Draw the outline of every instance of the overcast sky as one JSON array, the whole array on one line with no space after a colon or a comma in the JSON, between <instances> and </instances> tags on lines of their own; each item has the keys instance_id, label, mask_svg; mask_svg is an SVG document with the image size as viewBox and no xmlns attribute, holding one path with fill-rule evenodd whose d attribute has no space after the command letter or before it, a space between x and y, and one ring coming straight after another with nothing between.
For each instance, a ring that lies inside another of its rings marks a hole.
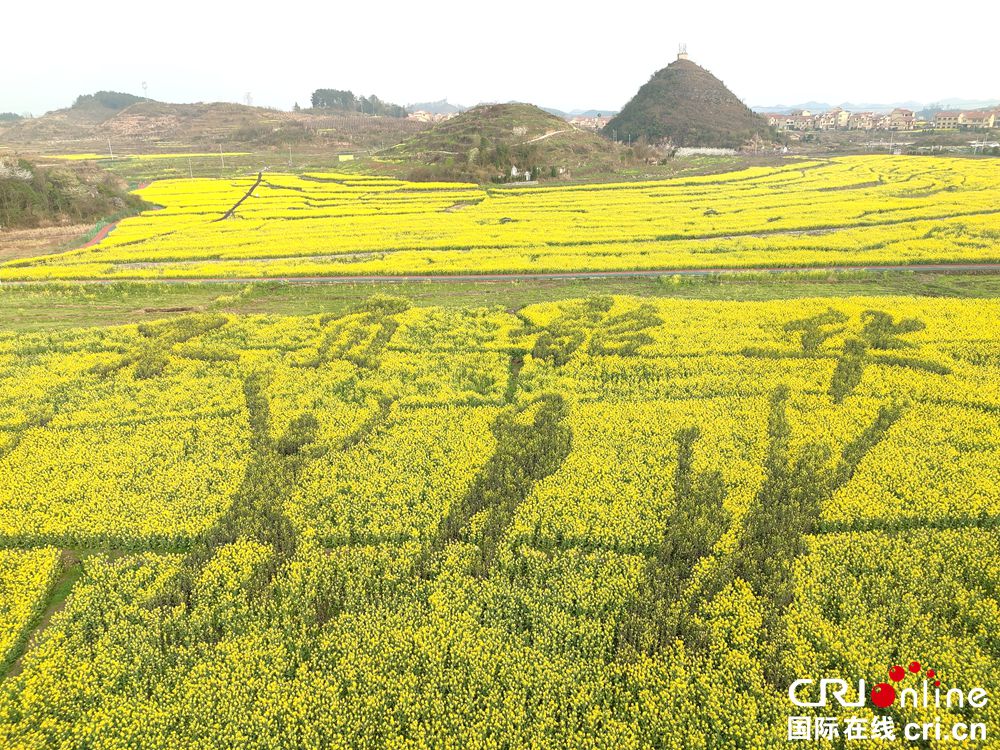
<instances>
[{"instance_id":1,"label":"overcast sky","mask_svg":"<svg viewBox=\"0 0 1000 750\"><path fill-rule=\"evenodd\" d=\"M40 113L69 105L77 94L108 88L140 94L146 80L150 97L167 101L242 101L249 91L254 104L288 109L296 100L305 107L313 88L344 88L403 104L446 98L455 103L518 100L556 108L619 108L654 71L674 60L679 42L686 42L691 59L710 70L747 103L757 106L807 101L852 102L934 101L942 98L1000 99L999 1L990 0L934 5L879 0L795 3L686 2L681 10L671 1L588 4L514 0L491 4L426 0L408 2L238 3L180 0L164 3L104 2L47 3L12 0L4 4L0 88L0 111Z\"/></svg>"}]
</instances>

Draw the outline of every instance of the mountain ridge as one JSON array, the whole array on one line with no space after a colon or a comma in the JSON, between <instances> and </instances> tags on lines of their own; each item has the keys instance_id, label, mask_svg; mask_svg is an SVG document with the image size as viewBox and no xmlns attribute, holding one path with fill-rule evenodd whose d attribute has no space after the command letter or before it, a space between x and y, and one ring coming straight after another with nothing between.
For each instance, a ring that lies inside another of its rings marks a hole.
<instances>
[{"instance_id":1,"label":"mountain ridge","mask_svg":"<svg viewBox=\"0 0 1000 750\"><path fill-rule=\"evenodd\" d=\"M973 100L958 98L952 98L930 102L904 101L889 103L862 103L844 102L835 105L825 102L812 101L787 105L782 104L772 105L751 105L751 109L758 113L775 114L787 114L796 110L826 111L837 107L849 111L866 111L887 112L897 108L905 108L913 111L936 110L949 110L953 109L972 110L1000 106L1000 98L996 99Z\"/></svg>"}]
</instances>

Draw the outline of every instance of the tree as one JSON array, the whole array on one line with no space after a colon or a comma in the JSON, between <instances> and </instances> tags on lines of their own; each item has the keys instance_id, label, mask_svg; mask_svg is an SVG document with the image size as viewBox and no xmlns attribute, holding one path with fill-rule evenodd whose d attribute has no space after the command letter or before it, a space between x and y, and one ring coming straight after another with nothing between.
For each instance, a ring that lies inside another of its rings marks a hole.
<instances>
[{"instance_id":1,"label":"tree","mask_svg":"<svg viewBox=\"0 0 1000 750\"><path fill-rule=\"evenodd\" d=\"M109 91L99 91L90 95L81 95L77 97L73 106L78 108L90 105L96 105L115 110L121 110L137 102L149 101L143 97L121 92Z\"/></svg>"},{"instance_id":2,"label":"tree","mask_svg":"<svg viewBox=\"0 0 1000 750\"><path fill-rule=\"evenodd\" d=\"M406 108L399 105L384 102L374 95L367 97L357 97L350 91L330 89L318 89L313 92L311 99L313 108L321 108L360 112L375 115L403 118L407 116Z\"/></svg>"},{"instance_id":3,"label":"tree","mask_svg":"<svg viewBox=\"0 0 1000 750\"><path fill-rule=\"evenodd\" d=\"M311 104L313 108L324 108L354 110L358 110L357 100L353 92L347 90L325 89L316 89L311 96Z\"/></svg>"}]
</instances>

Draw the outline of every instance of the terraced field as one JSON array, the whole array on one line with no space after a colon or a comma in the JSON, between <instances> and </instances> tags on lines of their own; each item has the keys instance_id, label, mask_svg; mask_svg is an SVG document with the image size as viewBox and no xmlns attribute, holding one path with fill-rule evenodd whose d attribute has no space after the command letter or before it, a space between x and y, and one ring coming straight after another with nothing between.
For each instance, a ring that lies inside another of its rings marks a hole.
<instances>
[{"instance_id":1,"label":"terraced field","mask_svg":"<svg viewBox=\"0 0 1000 750\"><path fill-rule=\"evenodd\" d=\"M162 179L139 191L144 199L164 207L124 221L98 245L57 255L16 260L0 265L0 280L226 278L521 273L867 265L1000 263L1000 181L995 160L877 156L856 156L752 168L727 174L646 182L548 187L485 187L463 184L408 183L386 178L316 172L299 176L265 173L262 179Z\"/></svg>"},{"instance_id":2,"label":"terraced field","mask_svg":"<svg viewBox=\"0 0 1000 750\"><path fill-rule=\"evenodd\" d=\"M892 661L920 657L944 684L998 689L996 637L1000 614L1000 302L900 297L710 302L594 297L533 305L523 309L410 307L404 300L374 296L346 315L308 317L192 315L141 325L0 336L0 478L0 747L784 748L790 680L841 674L878 681ZM896 707L824 710L904 721L967 719L965 709ZM83 567L63 608L42 619L72 557ZM193 233L245 187L237 184L202 215L174 214ZM425 188L444 207L467 200L474 188ZM118 238L171 216L168 210L119 227ZM996 731L999 710L992 701L974 717ZM943 192L972 211L976 189ZM119 241L95 253L143 252ZM796 182L829 165L794 172Z\"/></svg>"}]
</instances>

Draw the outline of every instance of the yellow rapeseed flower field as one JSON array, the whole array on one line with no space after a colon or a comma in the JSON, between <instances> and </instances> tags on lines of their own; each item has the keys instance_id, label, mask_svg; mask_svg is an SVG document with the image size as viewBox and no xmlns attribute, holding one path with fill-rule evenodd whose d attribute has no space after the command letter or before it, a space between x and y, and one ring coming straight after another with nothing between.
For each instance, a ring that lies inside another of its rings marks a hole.
<instances>
[{"instance_id":1,"label":"yellow rapeseed flower field","mask_svg":"<svg viewBox=\"0 0 1000 750\"><path fill-rule=\"evenodd\" d=\"M83 573L0 687L0 748L288 748L784 748L789 683L797 678L881 681L891 664L920 658L950 687L1000 689L996 655L1000 608L1000 304L995 300L883 297L720 302L598 297L543 303L522 309L413 307L404 300L373 296L346 315L287 316L190 314L147 324L4 336L0 341L0 655L20 644L53 594L61 550L79 555ZM758 171L728 188L752 191L815 178L817 167ZM980 713L896 707L899 721L969 718L1000 732L993 700ZM878 182L858 161L843 184L875 182L897 192L935 189L931 176ZM383 193L406 204L395 183L375 181L371 209ZM141 253L140 244L100 246L96 253ZM220 207L245 188L234 184L216 195ZM926 162L933 179L945 179L953 167ZM600 190L583 186L565 190L586 201ZM712 194L718 179L690 181ZM836 203L850 190L817 193ZM521 191L489 200L520 202Z\"/></svg>"},{"instance_id":2,"label":"yellow rapeseed flower field","mask_svg":"<svg viewBox=\"0 0 1000 750\"><path fill-rule=\"evenodd\" d=\"M936 157L898 157L882 155L797 161L717 175L613 184L530 187L405 182L393 179L324 173L296 175L266 173L258 186L256 178L159 180L138 192L145 200L163 207L121 222L109 236L96 245L56 255L10 261L0 266L0 280L326 276L514 273L1000 262L997 226L1000 186L994 161ZM249 190L234 214L221 221Z\"/></svg>"}]
</instances>

